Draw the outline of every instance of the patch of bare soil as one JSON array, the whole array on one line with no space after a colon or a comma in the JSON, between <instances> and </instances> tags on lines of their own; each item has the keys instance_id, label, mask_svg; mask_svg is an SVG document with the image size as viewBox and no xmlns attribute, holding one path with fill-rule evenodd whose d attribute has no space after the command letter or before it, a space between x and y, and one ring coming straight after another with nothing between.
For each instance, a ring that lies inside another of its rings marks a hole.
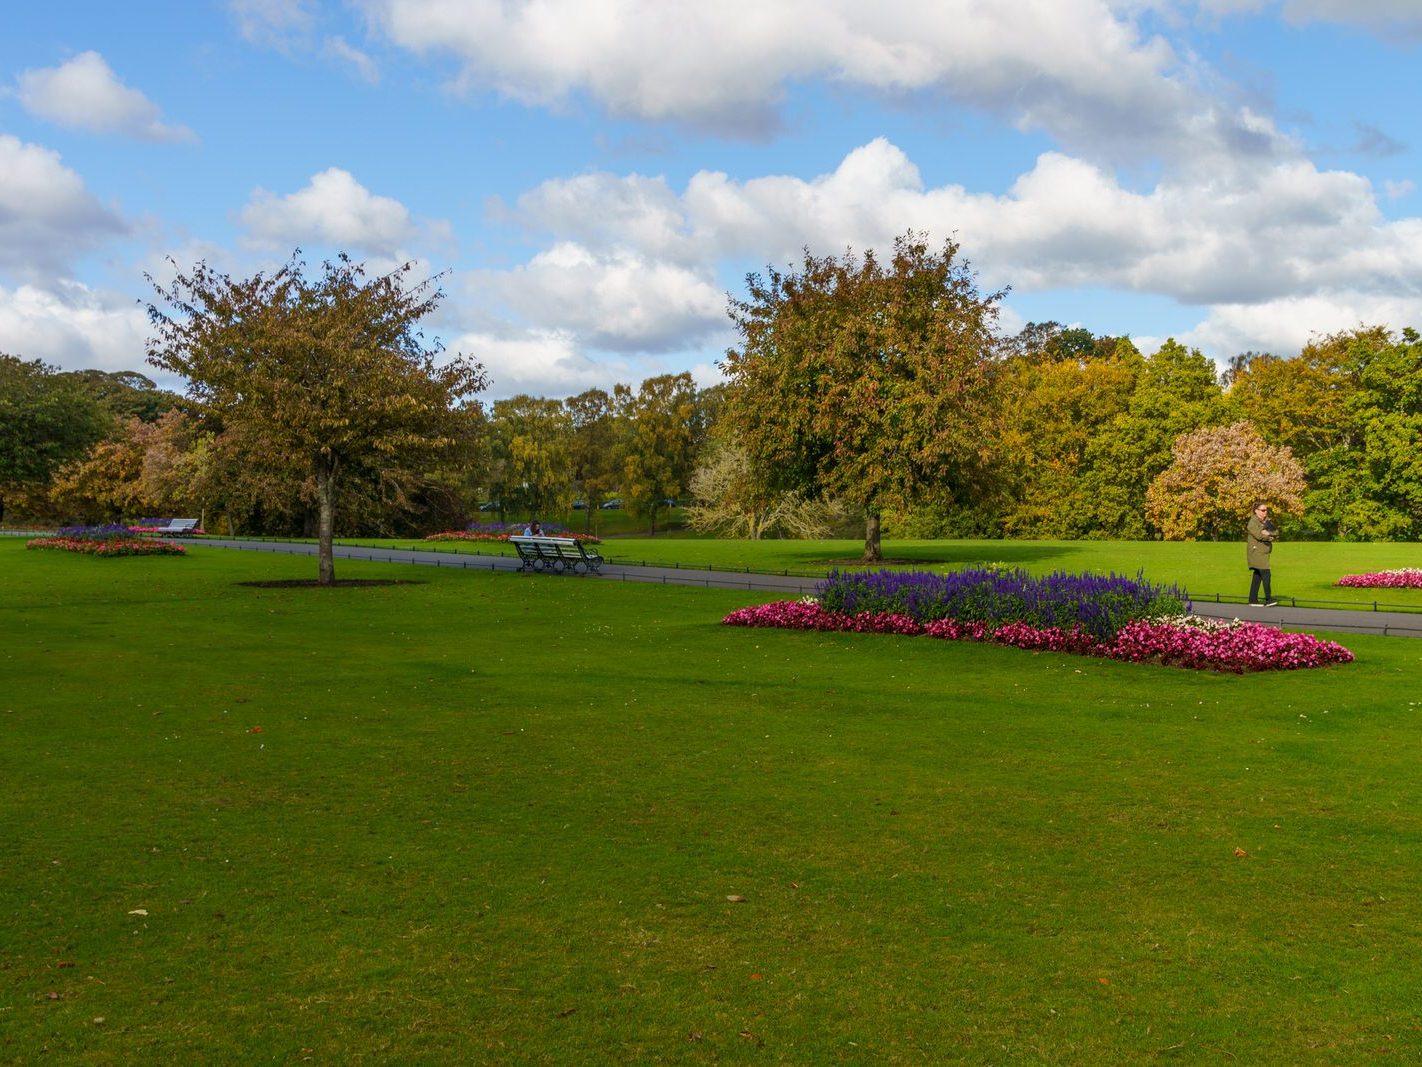
<instances>
[{"instance_id":1,"label":"patch of bare soil","mask_svg":"<svg viewBox=\"0 0 1422 1067\"><path fill-rule=\"evenodd\" d=\"M324 587L316 579L308 580L277 580L240 582L235 584L248 587L285 589L300 588L363 587L425 584L426 583L410 580L375 580L339 579Z\"/></svg>"}]
</instances>

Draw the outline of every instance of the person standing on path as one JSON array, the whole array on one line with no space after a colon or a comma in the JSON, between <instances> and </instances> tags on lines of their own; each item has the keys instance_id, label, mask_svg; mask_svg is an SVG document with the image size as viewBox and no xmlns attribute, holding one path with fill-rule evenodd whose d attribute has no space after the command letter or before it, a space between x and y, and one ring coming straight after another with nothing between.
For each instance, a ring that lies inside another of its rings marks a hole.
<instances>
[{"instance_id":1,"label":"person standing on path","mask_svg":"<svg viewBox=\"0 0 1422 1067\"><path fill-rule=\"evenodd\" d=\"M1277 603L1271 596L1271 555L1273 543L1278 537L1277 527L1270 521L1268 504L1260 500L1255 504L1247 526L1247 564L1252 573L1249 597L1249 604L1258 604L1261 582L1264 596L1264 606L1273 606Z\"/></svg>"}]
</instances>

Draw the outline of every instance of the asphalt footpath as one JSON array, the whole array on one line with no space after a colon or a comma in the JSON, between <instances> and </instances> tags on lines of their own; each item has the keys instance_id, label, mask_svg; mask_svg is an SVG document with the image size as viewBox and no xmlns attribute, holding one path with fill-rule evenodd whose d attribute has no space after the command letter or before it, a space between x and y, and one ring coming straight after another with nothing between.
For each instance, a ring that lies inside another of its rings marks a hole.
<instances>
[{"instance_id":1,"label":"asphalt footpath","mask_svg":"<svg viewBox=\"0 0 1422 1067\"><path fill-rule=\"evenodd\" d=\"M1422 613L1315 608L1287 605L1268 607L1200 598L1189 601L1187 611L1198 616L1254 622L1286 629L1422 638ZM595 577L549 576L547 580L586 580L621 581L731 589L799 596L814 594L819 577L798 575L626 564L607 561ZM337 544L332 548L336 558L412 565L512 573L521 570L518 558L457 552L377 548ZM194 543L201 546L298 555L316 555L315 543L208 538Z\"/></svg>"}]
</instances>

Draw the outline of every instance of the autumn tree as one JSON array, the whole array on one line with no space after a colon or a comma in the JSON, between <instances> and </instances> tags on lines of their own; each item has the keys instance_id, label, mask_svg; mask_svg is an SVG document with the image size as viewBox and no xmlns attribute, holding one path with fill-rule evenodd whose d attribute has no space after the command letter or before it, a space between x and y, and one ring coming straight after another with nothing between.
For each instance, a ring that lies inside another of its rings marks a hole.
<instances>
[{"instance_id":1,"label":"autumn tree","mask_svg":"<svg viewBox=\"0 0 1422 1067\"><path fill-rule=\"evenodd\" d=\"M1169 338L1145 363L1136 379L1126 410L1104 424L1093 435L1082 458L1089 469L1083 476L1082 489L1089 508L1087 531L1088 535L1139 540L1151 532L1145 512L1147 488L1171 462L1173 443L1182 432L1228 423L1228 410L1211 360Z\"/></svg>"},{"instance_id":2,"label":"autumn tree","mask_svg":"<svg viewBox=\"0 0 1422 1067\"><path fill-rule=\"evenodd\" d=\"M624 430L621 451L620 490L625 503L636 516L650 518L650 533L655 534L657 513L665 507L664 501L675 498L684 492L694 466L697 437L697 391L690 373L659 375L645 380L634 394L627 386L617 386L614 395Z\"/></svg>"},{"instance_id":3,"label":"autumn tree","mask_svg":"<svg viewBox=\"0 0 1422 1067\"><path fill-rule=\"evenodd\" d=\"M1148 520L1159 529L1166 540L1203 540L1238 539L1255 500L1267 500L1277 512L1297 516L1303 511L1304 471L1287 446L1270 446L1251 423L1242 420L1227 426L1203 428L1181 434L1173 444L1171 464L1153 480L1147 492L1146 508Z\"/></svg>"},{"instance_id":4,"label":"autumn tree","mask_svg":"<svg viewBox=\"0 0 1422 1067\"><path fill-rule=\"evenodd\" d=\"M1095 337L1083 329L1063 330L1054 323L1031 324L1009 343L1015 351L1007 361L1002 388L1004 411L999 464L1007 500L1003 508L1003 530L1011 536L1073 538L1092 534L1097 522L1096 507L1088 489L1092 441L1109 425L1126 414L1146 362L1134 345L1125 337Z\"/></svg>"},{"instance_id":5,"label":"autumn tree","mask_svg":"<svg viewBox=\"0 0 1422 1067\"><path fill-rule=\"evenodd\" d=\"M882 560L880 522L885 509L970 495L989 469L993 450L996 364L992 357L997 306L1005 293L980 294L974 274L958 258L959 246L950 240L933 252L923 236L911 232L897 238L887 263L872 252L820 258L806 250L800 269L748 275L748 298L730 301L729 313L740 334L740 346L728 351L722 366L730 381L726 417L758 468L768 473L775 488L798 490L815 497L843 499L862 509L865 519L865 561Z\"/></svg>"},{"instance_id":6,"label":"autumn tree","mask_svg":"<svg viewBox=\"0 0 1422 1067\"><path fill-rule=\"evenodd\" d=\"M0 353L0 520L4 517L7 499L21 492L43 494L58 467L83 456L111 428L111 420L80 383L38 360L27 361Z\"/></svg>"},{"instance_id":7,"label":"autumn tree","mask_svg":"<svg viewBox=\"0 0 1422 1067\"><path fill-rule=\"evenodd\" d=\"M593 388L565 399L563 403L571 424L570 456L572 481L585 504L585 521L587 531L591 532L595 512L617 485L619 478L619 455L617 449L619 437L618 419L611 396L605 390Z\"/></svg>"},{"instance_id":8,"label":"autumn tree","mask_svg":"<svg viewBox=\"0 0 1422 1067\"><path fill-rule=\"evenodd\" d=\"M557 400L520 395L494 402L490 425L491 445L497 479L491 487L502 509L512 507L541 517L560 510L571 501L572 471L572 421L562 403Z\"/></svg>"},{"instance_id":9,"label":"autumn tree","mask_svg":"<svg viewBox=\"0 0 1422 1067\"><path fill-rule=\"evenodd\" d=\"M148 346L149 363L188 379L188 396L213 410L224 423L275 464L309 473L315 484L320 584L335 581L332 547L338 487L346 474L427 464L470 442L478 424L465 405L486 384L482 366L462 356L439 363L440 345L426 343L418 324L436 309L443 295L434 279L412 283L413 264L373 277L343 254L311 278L295 256L277 271L236 280L201 262L165 286L151 279L159 299L147 308L155 333Z\"/></svg>"}]
</instances>

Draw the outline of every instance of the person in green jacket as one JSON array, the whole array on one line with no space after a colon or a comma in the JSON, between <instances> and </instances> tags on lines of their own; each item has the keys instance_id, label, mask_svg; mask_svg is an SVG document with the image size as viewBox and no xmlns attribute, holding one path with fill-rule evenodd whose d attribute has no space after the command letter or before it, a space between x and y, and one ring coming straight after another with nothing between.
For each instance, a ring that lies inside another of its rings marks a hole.
<instances>
[{"instance_id":1,"label":"person in green jacket","mask_svg":"<svg viewBox=\"0 0 1422 1067\"><path fill-rule=\"evenodd\" d=\"M1247 528L1247 564L1252 573L1249 597L1249 604L1257 604L1261 583L1264 596L1264 606L1273 606L1277 603L1271 596L1271 555L1273 544L1279 536L1277 527L1270 521L1268 504L1259 500L1254 506Z\"/></svg>"}]
</instances>

